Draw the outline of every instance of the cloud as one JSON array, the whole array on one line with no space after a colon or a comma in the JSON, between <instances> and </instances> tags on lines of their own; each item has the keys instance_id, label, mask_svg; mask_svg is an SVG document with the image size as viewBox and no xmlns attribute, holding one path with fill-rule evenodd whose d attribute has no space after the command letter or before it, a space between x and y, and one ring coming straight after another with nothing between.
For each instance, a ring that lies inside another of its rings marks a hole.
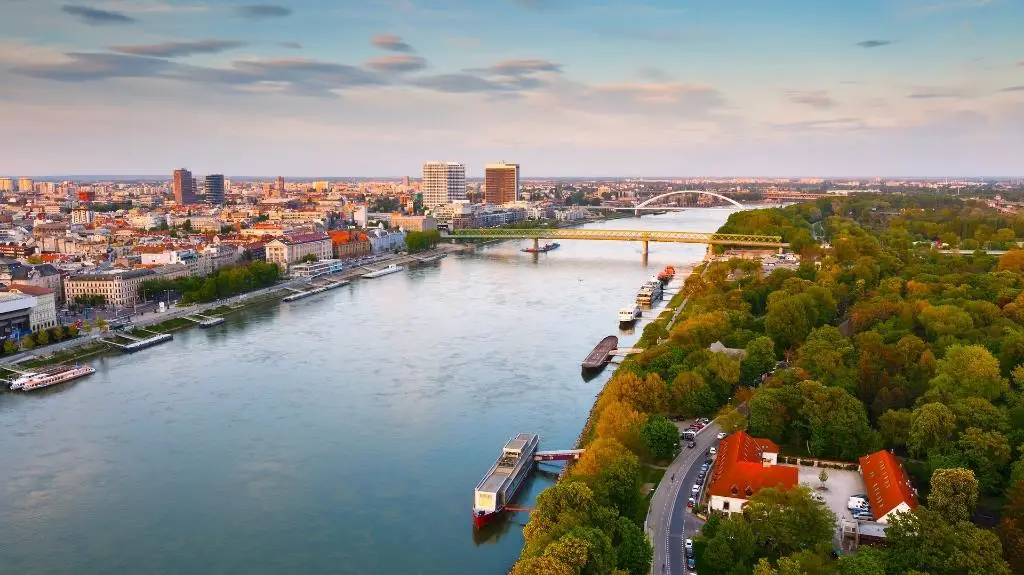
<instances>
[{"instance_id":1,"label":"cloud","mask_svg":"<svg viewBox=\"0 0 1024 575\"><path fill-rule=\"evenodd\" d=\"M840 131L853 131L866 129L868 127L866 122L862 118L850 117L821 120L813 120L784 123L777 123L769 124L770 127L777 130L788 132L802 132L835 130Z\"/></svg>"},{"instance_id":2,"label":"cloud","mask_svg":"<svg viewBox=\"0 0 1024 575\"><path fill-rule=\"evenodd\" d=\"M629 83L589 86L585 86L561 95L563 101L570 107L580 106L596 113L630 114L651 115L664 118L705 119L714 112L725 107L727 102L723 94L715 88L706 85L677 82L666 82L662 83Z\"/></svg>"},{"instance_id":3,"label":"cloud","mask_svg":"<svg viewBox=\"0 0 1024 575\"><path fill-rule=\"evenodd\" d=\"M81 5L65 5L60 8L65 13L71 15L90 25L123 24L127 24L136 23L135 19L122 13L109 10L105 10Z\"/></svg>"},{"instance_id":4,"label":"cloud","mask_svg":"<svg viewBox=\"0 0 1024 575\"><path fill-rule=\"evenodd\" d=\"M906 96L911 99L930 100L941 99L961 99L968 98L969 94L962 90L950 88L918 88Z\"/></svg>"},{"instance_id":5,"label":"cloud","mask_svg":"<svg viewBox=\"0 0 1024 575\"><path fill-rule=\"evenodd\" d=\"M71 52L66 54L68 61L59 63L34 64L15 67L13 71L27 76L65 82L77 82L118 78L141 77L151 77L158 76L170 70L172 66L167 60L156 58L116 54Z\"/></svg>"},{"instance_id":6,"label":"cloud","mask_svg":"<svg viewBox=\"0 0 1024 575\"><path fill-rule=\"evenodd\" d=\"M387 81L376 73L356 66L299 58L234 61L226 75L223 69L207 68L191 71L191 77L212 75L212 81L220 81L234 86L264 83L287 83L288 89L284 91L300 95L313 95L320 96L333 95L334 91L361 87L385 85Z\"/></svg>"},{"instance_id":7,"label":"cloud","mask_svg":"<svg viewBox=\"0 0 1024 575\"><path fill-rule=\"evenodd\" d=\"M1018 86L1013 86L1004 88L998 91L1001 92L1024 92L1024 85L1016 85Z\"/></svg>"},{"instance_id":8,"label":"cloud","mask_svg":"<svg viewBox=\"0 0 1024 575\"><path fill-rule=\"evenodd\" d=\"M170 58L200 54L208 54L219 53L246 45L245 42L226 40L214 40L210 39L190 42L171 42L147 45L126 45L112 46L110 50L125 54L163 58Z\"/></svg>"},{"instance_id":9,"label":"cloud","mask_svg":"<svg viewBox=\"0 0 1024 575\"><path fill-rule=\"evenodd\" d=\"M427 64L426 60L420 56L402 54L377 57L367 62L366 66L372 69L382 72L397 72L397 73L418 71L426 68Z\"/></svg>"},{"instance_id":10,"label":"cloud","mask_svg":"<svg viewBox=\"0 0 1024 575\"><path fill-rule=\"evenodd\" d=\"M887 46L893 44L894 42L890 40L865 40L865 41L856 42L856 46L863 48L869 49Z\"/></svg>"},{"instance_id":11,"label":"cloud","mask_svg":"<svg viewBox=\"0 0 1024 575\"><path fill-rule=\"evenodd\" d=\"M279 42L278 44L283 47L293 49L301 49L302 47L301 43L288 41L289 42Z\"/></svg>"},{"instance_id":12,"label":"cloud","mask_svg":"<svg viewBox=\"0 0 1024 575\"><path fill-rule=\"evenodd\" d=\"M415 51L412 46L405 42L399 37L394 35L380 34L373 37L371 41L372 45L381 49L395 52L410 53Z\"/></svg>"},{"instance_id":13,"label":"cloud","mask_svg":"<svg viewBox=\"0 0 1024 575\"><path fill-rule=\"evenodd\" d=\"M256 5L244 5L235 7L235 11L236 15L252 20L256 20L286 17L292 14L292 10L286 7L266 4L260 4Z\"/></svg>"},{"instance_id":14,"label":"cloud","mask_svg":"<svg viewBox=\"0 0 1024 575\"><path fill-rule=\"evenodd\" d=\"M820 109L829 109L839 104L831 98L825 90L816 90L814 91L790 91L786 93L787 99L791 102Z\"/></svg>"},{"instance_id":15,"label":"cloud","mask_svg":"<svg viewBox=\"0 0 1024 575\"><path fill-rule=\"evenodd\" d=\"M514 88L502 83L495 82L479 76L467 73L453 73L421 77L414 79L409 83L415 86L441 92L450 93L497 93L510 91Z\"/></svg>"},{"instance_id":16,"label":"cloud","mask_svg":"<svg viewBox=\"0 0 1024 575\"><path fill-rule=\"evenodd\" d=\"M637 69L636 74L643 79L658 82L668 82L673 80L673 76L669 73L659 68L653 67L642 67Z\"/></svg>"},{"instance_id":17,"label":"cloud","mask_svg":"<svg viewBox=\"0 0 1024 575\"><path fill-rule=\"evenodd\" d=\"M562 69L561 65L547 60L535 59L520 59L516 60L505 60L497 63L481 71L492 73L498 75L512 77L527 76L536 73L544 72L561 73Z\"/></svg>"}]
</instances>

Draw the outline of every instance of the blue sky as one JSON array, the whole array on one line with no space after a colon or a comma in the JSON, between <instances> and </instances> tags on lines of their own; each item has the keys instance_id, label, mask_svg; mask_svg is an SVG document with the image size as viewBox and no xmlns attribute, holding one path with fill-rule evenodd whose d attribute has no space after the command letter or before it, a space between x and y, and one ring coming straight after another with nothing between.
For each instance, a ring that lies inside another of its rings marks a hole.
<instances>
[{"instance_id":1,"label":"blue sky","mask_svg":"<svg viewBox=\"0 0 1024 575\"><path fill-rule=\"evenodd\" d=\"M265 176L415 176L426 159L466 162L469 175L480 175L486 162L519 161L525 176L935 176L1024 175L1024 2L1013 0L859 0L855 2L728 0L335 0L249 4L216 0L0 0L0 174L163 174L183 165L198 173Z\"/></svg>"}]
</instances>

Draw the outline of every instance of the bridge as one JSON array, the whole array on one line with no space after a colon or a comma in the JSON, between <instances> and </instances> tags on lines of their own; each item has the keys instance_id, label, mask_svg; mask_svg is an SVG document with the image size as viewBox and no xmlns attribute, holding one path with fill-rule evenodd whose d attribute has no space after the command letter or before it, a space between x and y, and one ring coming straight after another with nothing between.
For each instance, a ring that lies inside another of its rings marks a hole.
<instances>
[{"instance_id":1,"label":"bridge","mask_svg":"<svg viewBox=\"0 0 1024 575\"><path fill-rule=\"evenodd\" d=\"M575 461L579 459L585 451L584 449L575 449L571 450L537 451L534 455L534 461L540 462L553 461Z\"/></svg>"},{"instance_id":2,"label":"bridge","mask_svg":"<svg viewBox=\"0 0 1024 575\"><path fill-rule=\"evenodd\" d=\"M539 248L539 239L591 240L600 241L641 241L643 258L647 258L649 242L685 243L781 249L790 246L778 236L743 234L730 234L678 231L633 230L611 230L568 228L532 229L484 228L480 229L458 229L442 232L442 238L451 239L533 239L535 249Z\"/></svg>"},{"instance_id":3,"label":"bridge","mask_svg":"<svg viewBox=\"0 0 1024 575\"><path fill-rule=\"evenodd\" d=\"M736 207L743 208L744 205L732 198L716 193L703 190L676 190L657 195L632 206L584 206L588 209L626 211L633 211L636 216L641 211L691 210L696 208L692 207L668 206L653 206L654 203L666 198L674 196L693 195L713 197L726 202Z\"/></svg>"}]
</instances>

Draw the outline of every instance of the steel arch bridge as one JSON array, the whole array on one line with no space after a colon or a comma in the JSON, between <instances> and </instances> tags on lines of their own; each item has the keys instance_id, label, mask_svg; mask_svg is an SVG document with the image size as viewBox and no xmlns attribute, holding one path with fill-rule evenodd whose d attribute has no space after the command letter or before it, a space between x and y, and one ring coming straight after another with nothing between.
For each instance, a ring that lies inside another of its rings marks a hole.
<instances>
[{"instance_id":1,"label":"steel arch bridge","mask_svg":"<svg viewBox=\"0 0 1024 575\"><path fill-rule=\"evenodd\" d=\"M645 208L650 204L656 201L675 195L690 194L705 195L715 197L728 202L739 208L745 207L741 203L731 198L717 193L701 190L677 190L658 195L648 199L639 204L628 209L638 209Z\"/></svg>"},{"instance_id":2,"label":"steel arch bridge","mask_svg":"<svg viewBox=\"0 0 1024 575\"><path fill-rule=\"evenodd\" d=\"M629 230L611 230L568 228L534 229L484 228L480 229L458 229L442 232L442 237L448 239L553 239L615 241L643 241L645 249L648 242L688 243L752 247L783 248L790 244L782 242L781 236L774 236L743 234L728 234L681 231Z\"/></svg>"}]
</instances>

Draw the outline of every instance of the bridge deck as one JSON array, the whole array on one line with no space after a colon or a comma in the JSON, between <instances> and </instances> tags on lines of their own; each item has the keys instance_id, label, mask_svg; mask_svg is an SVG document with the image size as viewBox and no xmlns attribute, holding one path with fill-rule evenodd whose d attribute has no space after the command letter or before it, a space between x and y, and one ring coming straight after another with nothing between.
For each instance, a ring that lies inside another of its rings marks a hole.
<instances>
[{"instance_id":1,"label":"bridge deck","mask_svg":"<svg viewBox=\"0 0 1024 575\"><path fill-rule=\"evenodd\" d=\"M533 229L482 228L484 229L457 229L443 233L442 237L451 239L468 238L521 239L553 239L615 241L640 241L707 244L776 248L789 246L778 236L772 236L745 234L726 234L680 231L633 230L599 230L572 228Z\"/></svg>"}]
</instances>

